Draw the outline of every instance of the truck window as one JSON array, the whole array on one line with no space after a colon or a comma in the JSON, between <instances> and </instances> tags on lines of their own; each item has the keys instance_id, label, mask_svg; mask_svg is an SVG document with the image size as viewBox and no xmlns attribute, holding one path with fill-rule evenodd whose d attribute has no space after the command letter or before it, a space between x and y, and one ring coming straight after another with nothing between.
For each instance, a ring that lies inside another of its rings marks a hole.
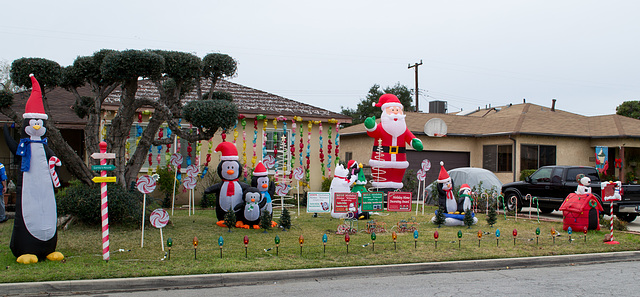
<instances>
[{"instance_id":1,"label":"truck window","mask_svg":"<svg viewBox=\"0 0 640 297\"><path fill-rule=\"evenodd\" d=\"M539 171L534 172L531 176L532 181L539 182L550 182L551 178L552 168L548 168L544 167L537 170Z\"/></svg>"},{"instance_id":2,"label":"truck window","mask_svg":"<svg viewBox=\"0 0 640 297\"><path fill-rule=\"evenodd\" d=\"M577 167L575 168L569 168L567 171L567 176L566 178L567 182L572 181L576 181L576 179L577 175L582 174L590 178L592 183L599 183L600 181L599 176L597 172L594 168L584 167Z\"/></svg>"},{"instance_id":3,"label":"truck window","mask_svg":"<svg viewBox=\"0 0 640 297\"><path fill-rule=\"evenodd\" d=\"M553 183L560 184L562 181L562 172L563 172L562 168L554 168L552 172L551 178L551 182Z\"/></svg>"}]
</instances>

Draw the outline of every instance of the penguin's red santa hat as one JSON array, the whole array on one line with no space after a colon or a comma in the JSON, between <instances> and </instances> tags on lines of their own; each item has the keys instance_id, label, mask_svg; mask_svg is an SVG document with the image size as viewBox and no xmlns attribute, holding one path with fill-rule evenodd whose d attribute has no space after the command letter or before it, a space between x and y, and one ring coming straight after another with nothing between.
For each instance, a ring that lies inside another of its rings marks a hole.
<instances>
[{"instance_id":1,"label":"penguin's red santa hat","mask_svg":"<svg viewBox=\"0 0 640 297\"><path fill-rule=\"evenodd\" d=\"M462 185L459 190L461 192L465 190L467 190L471 191L471 189L469 185L465 183L465 184Z\"/></svg>"},{"instance_id":2,"label":"penguin's red santa hat","mask_svg":"<svg viewBox=\"0 0 640 297\"><path fill-rule=\"evenodd\" d=\"M23 118L48 119L48 115L46 114L44 109L43 102L42 94L40 86L34 75L30 73L30 77L32 82L32 89L31 94L25 106L25 113L23 114Z\"/></svg>"},{"instance_id":3,"label":"penguin's red santa hat","mask_svg":"<svg viewBox=\"0 0 640 297\"><path fill-rule=\"evenodd\" d=\"M222 152L221 161L234 160L239 160L237 148L236 147L233 143L229 142L222 142L216 147L215 152Z\"/></svg>"},{"instance_id":4,"label":"penguin's red santa hat","mask_svg":"<svg viewBox=\"0 0 640 297\"><path fill-rule=\"evenodd\" d=\"M259 177L267 176L267 172L268 173L266 168L262 162L263 161L259 161L256 166L254 170L253 175Z\"/></svg>"},{"instance_id":5,"label":"penguin's red santa hat","mask_svg":"<svg viewBox=\"0 0 640 297\"><path fill-rule=\"evenodd\" d=\"M384 111L387 107L395 106L403 108L403 106L397 96L396 96L392 94L383 94L379 99L378 103L374 103L374 105L372 106L379 107Z\"/></svg>"},{"instance_id":6,"label":"penguin's red santa hat","mask_svg":"<svg viewBox=\"0 0 640 297\"><path fill-rule=\"evenodd\" d=\"M448 173L444 167L444 163L442 160L440 163L441 166L439 174L437 181L439 183L445 183L451 181L451 179Z\"/></svg>"}]
</instances>

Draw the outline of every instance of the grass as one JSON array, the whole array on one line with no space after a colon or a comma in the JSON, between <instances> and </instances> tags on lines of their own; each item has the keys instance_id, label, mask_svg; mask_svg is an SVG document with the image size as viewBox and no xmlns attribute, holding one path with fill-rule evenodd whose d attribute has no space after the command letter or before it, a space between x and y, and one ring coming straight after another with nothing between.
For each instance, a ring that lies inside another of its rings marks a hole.
<instances>
[{"instance_id":1,"label":"grass","mask_svg":"<svg viewBox=\"0 0 640 297\"><path fill-rule=\"evenodd\" d=\"M249 230L232 228L232 232L215 225L215 212L211 210L198 210L195 215L189 216L186 210L176 210L170 224L163 229L164 242L170 237L174 240L170 260L164 259L165 255L161 248L160 231L146 223L144 248L140 248L141 234L140 227L111 226L110 231L111 260L107 262L102 260L100 226L73 225L65 231L58 230L58 250L66 256L63 262L46 261L29 265L17 264L8 246L14 221L0 225L0 263L5 267L0 282L24 282L197 274L369 265L536 256L634 250L640 249L640 236L616 231L613 236L622 244L616 245L603 244L602 239L609 230L589 231L585 243L583 233L573 234L573 242L569 242L567 233L562 231L562 222L539 222L518 217L517 222L511 217L498 216L498 221L493 228L487 225L484 214L478 214L478 224L468 228L464 226L438 228L430 222L434 208L428 208L424 215L419 214L415 219L418 224L419 236L416 244L412 233L398 233L395 249L390 231L397 231L396 223L401 220L409 220L415 213L386 213L371 218L386 224L387 233L376 233L375 250L369 233L364 232L366 221L358 221L358 233L350 236L348 252L343 235L336 235L335 230L342 220L332 219L327 213L315 218L305 213L297 218L292 214L292 229L288 231L273 229L265 233L261 230ZM552 227L562 232L562 236L556 238L554 243L550 233ZM197 260L194 260L193 236L198 236ZM218 239L221 235L224 239L223 256L221 260ZM277 256L274 239L277 234L281 240ZM322 237L325 232L328 236L325 253L323 249ZM515 245L511 234L514 228L519 230ZM436 229L440 235L436 249L433 234ZM478 229L484 232L479 248L477 235ZM495 235L496 228L500 228L501 234L498 246ZM542 230L537 245L535 233L537 226ZM249 238L246 257L243 239L245 235ZM301 256L298 240L302 234L304 241ZM457 234L460 229L463 234L459 247Z\"/></svg>"}]
</instances>

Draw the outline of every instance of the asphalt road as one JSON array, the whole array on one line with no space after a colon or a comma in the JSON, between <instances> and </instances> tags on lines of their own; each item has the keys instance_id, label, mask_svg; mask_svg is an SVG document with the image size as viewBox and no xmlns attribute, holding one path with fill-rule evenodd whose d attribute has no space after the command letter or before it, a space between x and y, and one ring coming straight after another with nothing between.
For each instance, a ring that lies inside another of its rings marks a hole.
<instances>
[{"instance_id":1,"label":"asphalt road","mask_svg":"<svg viewBox=\"0 0 640 297\"><path fill-rule=\"evenodd\" d=\"M307 297L318 296L454 296L584 296L609 295L613 293L618 296L636 296L640 287L640 272L638 261L607 264L573 265L554 267L510 269L464 272L418 274L406 275L400 274L369 277L367 275L329 279L304 280L300 281L282 281L263 284L212 288L173 290L157 290L138 292L92 295L72 295L76 296L97 296L150 297L167 296L178 297L211 296L303 296Z\"/></svg>"}]
</instances>

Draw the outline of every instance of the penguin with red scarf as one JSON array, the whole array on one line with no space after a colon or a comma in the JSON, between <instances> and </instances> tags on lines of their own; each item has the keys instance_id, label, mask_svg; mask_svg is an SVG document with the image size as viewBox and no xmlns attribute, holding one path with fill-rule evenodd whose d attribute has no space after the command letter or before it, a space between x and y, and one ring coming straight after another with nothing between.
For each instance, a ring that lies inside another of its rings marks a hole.
<instances>
[{"instance_id":1,"label":"penguin with red scarf","mask_svg":"<svg viewBox=\"0 0 640 297\"><path fill-rule=\"evenodd\" d=\"M227 212L234 211L237 218L241 218L243 211L243 201L244 193L249 186L248 184L239 182L239 178L242 174L242 167L238 159L238 154L236 146L230 142L222 142L216 147L215 152L222 152L221 160L217 168L217 173L222 181L211 186L204 190L204 194L216 193L216 214L218 221L216 224L221 227L227 227L224 223L224 218ZM242 226L242 220L237 220L237 227Z\"/></svg>"},{"instance_id":2,"label":"penguin with red scarf","mask_svg":"<svg viewBox=\"0 0 640 297\"><path fill-rule=\"evenodd\" d=\"M439 201L439 205L440 211L444 211L444 213L454 213L458 211L458 203L453 191L454 185L452 180L448 173L444 167L444 162L440 162L441 167L437 181L437 185Z\"/></svg>"}]
</instances>

